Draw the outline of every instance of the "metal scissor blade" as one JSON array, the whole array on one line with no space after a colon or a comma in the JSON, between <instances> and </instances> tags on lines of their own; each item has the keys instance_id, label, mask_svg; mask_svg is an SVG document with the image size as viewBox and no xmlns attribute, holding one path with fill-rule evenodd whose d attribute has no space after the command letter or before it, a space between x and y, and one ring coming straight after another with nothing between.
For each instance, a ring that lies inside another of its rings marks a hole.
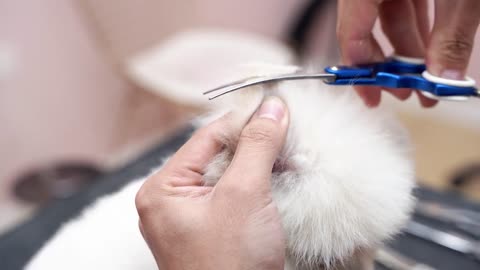
<instances>
[{"instance_id":1,"label":"metal scissor blade","mask_svg":"<svg viewBox=\"0 0 480 270\"><path fill-rule=\"evenodd\" d=\"M388 247L383 247L378 249L375 257L375 261L391 270L435 270L435 268L425 264L416 261Z\"/></svg>"},{"instance_id":2,"label":"metal scissor blade","mask_svg":"<svg viewBox=\"0 0 480 270\"><path fill-rule=\"evenodd\" d=\"M405 232L412 235L439 245L466 255L472 255L475 259L480 260L480 242L460 235L445 231L442 231L414 221L410 221L405 229Z\"/></svg>"},{"instance_id":3,"label":"metal scissor blade","mask_svg":"<svg viewBox=\"0 0 480 270\"><path fill-rule=\"evenodd\" d=\"M213 92L229 87L242 84L249 80L261 78L260 76L254 76L250 77L227 83L228 84L224 84L217 87L209 90L203 93L203 95L206 95Z\"/></svg>"},{"instance_id":4,"label":"metal scissor blade","mask_svg":"<svg viewBox=\"0 0 480 270\"><path fill-rule=\"evenodd\" d=\"M257 77L252 77L224 85L210 90L203 93L205 95L213 94L208 98L211 100L237 90L251 86L261 84L278 81L287 80L294 80L317 79L321 79L328 82L332 82L336 79L336 75L328 73L322 73L302 74L296 73L294 74L287 74L271 76Z\"/></svg>"}]
</instances>

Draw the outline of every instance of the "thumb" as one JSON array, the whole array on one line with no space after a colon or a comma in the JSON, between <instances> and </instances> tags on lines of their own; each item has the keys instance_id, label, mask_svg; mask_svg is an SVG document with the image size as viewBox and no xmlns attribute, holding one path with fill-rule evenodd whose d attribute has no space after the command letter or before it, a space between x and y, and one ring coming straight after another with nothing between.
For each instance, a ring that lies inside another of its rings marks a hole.
<instances>
[{"instance_id":1,"label":"thumb","mask_svg":"<svg viewBox=\"0 0 480 270\"><path fill-rule=\"evenodd\" d=\"M250 191L269 190L271 174L273 166L284 144L287 132L289 119L288 110L283 101L277 97L267 97L250 121L241 132L239 142L234 156L232 162L219 183L220 186L228 186L235 190L245 190Z\"/></svg>"}]
</instances>

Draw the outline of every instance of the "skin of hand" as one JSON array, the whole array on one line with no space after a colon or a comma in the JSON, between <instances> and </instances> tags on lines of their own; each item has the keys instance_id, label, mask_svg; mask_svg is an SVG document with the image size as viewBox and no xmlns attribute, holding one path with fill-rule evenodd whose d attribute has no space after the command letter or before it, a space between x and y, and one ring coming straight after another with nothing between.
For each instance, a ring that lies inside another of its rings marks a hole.
<instances>
[{"instance_id":1,"label":"skin of hand","mask_svg":"<svg viewBox=\"0 0 480 270\"><path fill-rule=\"evenodd\" d=\"M274 163L284 143L288 126L288 109L278 97L268 97L250 120L241 133L234 157L229 167L214 187L202 185L202 176L208 163L222 148L222 140L227 130L228 115L197 131L158 172L149 177L137 194L135 202L140 218L139 224L142 234L154 256L159 268L163 270L192 269L283 269L285 257L285 237L277 208L272 199L270 179Z\"/></svg>"},{"instance_id":2,"label":"skin of hand","mask_svg":"<svg viewBox=\"0 0 480 270\"><path fill-rule=\"evenodd\" d=\"M435 18L432 30L430 30L428 15L428 0L338 0L337 34L340 46L343 62L347 64L359 64L371 62L382 61L385 57L372 32L376 19L380 19L382 29L394 48L396 54L411 57L425 58L428 70L433 75L449 79L464 80L473 46L474 39L480 20L480 0L435 0ZM380 88L363 86L355 88L368 106L375 106L379 104L381 96ZM385 89L401 100L407 99L413 91L409 89ZM424 107L434 106L437 102L424 96L420 92L416 91L421 103Z\"/></svg>"}]
</instances>

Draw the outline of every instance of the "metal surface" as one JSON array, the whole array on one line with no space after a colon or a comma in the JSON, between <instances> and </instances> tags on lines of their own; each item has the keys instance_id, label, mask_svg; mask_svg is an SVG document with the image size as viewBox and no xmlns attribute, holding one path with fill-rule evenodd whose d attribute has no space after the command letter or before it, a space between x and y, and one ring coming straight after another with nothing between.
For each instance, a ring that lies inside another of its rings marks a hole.
<instances>
[{"instance_id":1,"label":"metal surface","mask_svg":"<svg viewBox=\"0 0 480 270\"><path fill-rule=\"evenodd\" d=\"M472 237L480 238L480 213L471 210L447 206L439 203L424 201L419 201L416 206L415 213L425 217L437 220L455 226L455 228L461 230L462 232L474 236Z\"/></svg>"},{"instance_id":2,"label":"metal surface","mask_svg":"<svg viewBox=\"0 0 480 270\"><path fill-rule=\"evenodd\" d=\"M375 261L388 268L392 270L434 270L436 269L425 264L420 263L390 248L386 247L382 247L382 248L376 251Z\"/></svg>"},{"instance_id":3,"label":"metal surface","mask_svg":"<svg viewBox=\"0 0 480 270\"><path fill-rule=\"evenodd\" d=\"M290 74L281 74L270 76L265 76L251 77L230 83L202 93L208 96L209 100L213 99L243 88L255 85L278 81L289 80L322 79L326 84L337 85L355 85L378 86L393 89L408 88L420 90L429 98L456 101L465 100L469 97L479 97L480 93L472 79L467 86L464 81L456 81L458 84L450 84L440 83L429 79L422 74L426 73L426 67L424 63L400 61L398 57L388 59L383 62L354 66L332 66L325 68L325 73L303 73L298 72Z\"/></svg>"},{"instance_id":4,"label":"metal surface","mask_svg":"<svg viewBox=\"0 0 480 270\"><path fill-rule=\"evenodd\" d=\"M436 244L463 254L471 256L477 260L480 260L480 242L451 232L442 231L423 224L414 221L410 221L404 231L408 233L424 240L432 242Z\"/></svg>"},{"instance_id":5,"label":"metal surface","mask_svg":"<svg viewBox=\"0 0 480 270\"><path fill-rule=\"evenodd\" d=\"M294 73L292 74L285 74L272 76L256 77L251 77L237 81L224 85L218 87L205 92L203 94L208 96L209 100L211 100L229 93L240 89L260 84L279 81L292 80L320 79L329 82L333 82L337 75L326 73L302 74Z\"/></svg>"}]
</instances>

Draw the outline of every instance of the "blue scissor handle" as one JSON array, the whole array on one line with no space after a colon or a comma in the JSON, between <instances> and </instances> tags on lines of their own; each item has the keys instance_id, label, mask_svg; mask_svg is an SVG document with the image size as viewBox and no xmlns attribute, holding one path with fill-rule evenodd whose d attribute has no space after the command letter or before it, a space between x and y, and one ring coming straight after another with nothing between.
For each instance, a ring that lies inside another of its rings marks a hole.
<instances>
[{"instance_id":1,"label":"blue scissor handle","mask_svg":"<svg viewBox=\"0 0 480 270\"><path fill-rule=\"evenodd\" d=\"M465 87L455 86L433 82L426 79L421 75L426 69L426 65L404 62L392 58L384 62L354 66L332 66L325 68L326 73L336 74L336 80L328 83L335 85L368 85L392 88L408 88L417 89L439 97L444 97L461 96L465 97L472 96L478 96L478 90L474 87Z\"/></svg>"}]
</instances>

